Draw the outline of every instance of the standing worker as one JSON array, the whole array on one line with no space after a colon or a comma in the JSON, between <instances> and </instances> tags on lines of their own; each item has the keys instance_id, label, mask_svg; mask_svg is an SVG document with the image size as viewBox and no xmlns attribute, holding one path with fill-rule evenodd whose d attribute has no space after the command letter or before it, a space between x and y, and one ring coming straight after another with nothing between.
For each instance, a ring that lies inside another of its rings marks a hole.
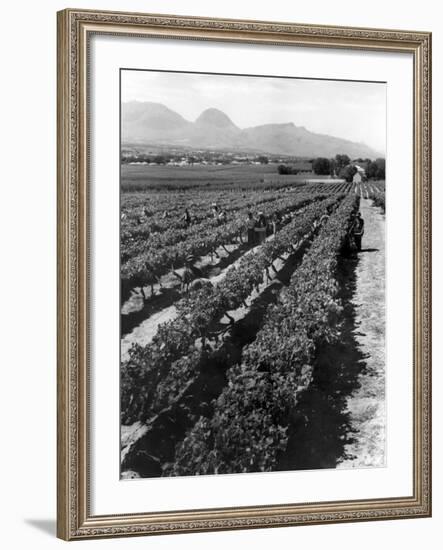
<instances>
[{"instance_id":1,"label":"standing worker","mask_svg":"<svg viewBox=\"0 0 443 550\"><path fill-rule=\"evenodd\" d=\"M192 221L191 216L187 207L185 210L185 212L181 219L183 220L186 225L186 227L188 227L190 226Z\"/></svg>"},{"instance_id":2,"label":"standing worker","mask_svg":"<svg viewBox=\"0 0 443 550\"><path fill-rule=\"evenodd\" d=\"M255 229L254 231L256 221L253 216L252 212L249 211L246 223L247 231L247 241L249 246L253 246L255 243Z\"/></svg>"},{"instance_id":3,"label":"standing worker","mask_svg":"<svg viewBox=\"0 0 443 550\"><path fill-rule=\"evenodd\" d=\"M255 225L255 230L258 244L260 244L265 241L266 238L267 222L266 218L263 212L259 212L258 214L258 218Z\"/></svg>"},{"instance_id":4,"label":"standing worker","mask_svg":"<svg viewBox=\"0 0 443 550\"><path fill-rule=\"evenodd\" d=\"M212 203L211 207L211 211L212 215L215 220L218 220L219 213L219 209L216 203Z\"/></svg>"},{"instance_id":5,"label":"standing worker","mask_svg":"<svg viewBox=\"0 0 443 550\"><path fill-rule=\"evenodd\" d=\"M359 211L358 212L353 223L351 227L351 234L352 234L358 251L361 251L362 247L362 239L364 232L364 221Z\"/></svg>"},{"instance_id":6,"label":"standing worker","mask_svg":"<svg viewBox=\"0 0 443 550\"><path fill-rule=\"evenodd\" d=\"M221 210L218 216L218 222L219 224L224 223L227 221L227 214L226 210Z\"/></svg>"},{"instance_id":7,"label":"standing worker","mask_svg":"<svg viewBox=\"0 0 443 550\"><path fill-rule=\"evenodd\" d=\"M276 212L273 217L272 220L272 233L275 235L280 228L282 221L282 217L280 213L281 212Z\"/></svg>"}]
</instances>

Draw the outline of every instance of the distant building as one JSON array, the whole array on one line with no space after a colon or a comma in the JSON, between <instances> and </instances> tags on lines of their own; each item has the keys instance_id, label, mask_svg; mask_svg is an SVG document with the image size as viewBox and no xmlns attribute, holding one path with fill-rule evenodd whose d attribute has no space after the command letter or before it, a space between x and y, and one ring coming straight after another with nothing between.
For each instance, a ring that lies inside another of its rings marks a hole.
<instances>
[{"instance_id":1,"label":"distant building","mask_svg":"<svg viewBox=\"0 0 443 550\"><path fill-rule=\"evenodd\" d=\"M363 180L362 174L360 172L356 172L353 177L353 183L361 183Z\"/></svg>"},{"instance_id":2,"label":"distant building","mask_svg":"<svg viewBox=\"0 0 443 550\"><path fill-rule=\"evenodd\" d=\"M360 164L354 164L355 167L357 171L353 178L353 183L361 183L361 182L366 180L366 172L364 167Z\"/></svg>"}]
</instances>

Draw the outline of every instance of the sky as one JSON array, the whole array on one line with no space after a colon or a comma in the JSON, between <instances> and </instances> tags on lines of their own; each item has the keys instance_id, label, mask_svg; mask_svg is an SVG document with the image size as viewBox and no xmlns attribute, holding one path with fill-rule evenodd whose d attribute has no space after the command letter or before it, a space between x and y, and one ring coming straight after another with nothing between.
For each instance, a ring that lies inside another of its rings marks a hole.
<instances>
[{"instance_id":1,"label":"sky","mask_svg":"<svg viewBox=\"0 0 443 550\"><path fill-rule=\"evenodd\" d=\"M121 94L122 102L135 101L147 101L160 103L177 112L189 121L194 121L206 108L216 108L226 113L238 127L243 128L264 124L293 122L297 126L303 126L313 132L326 134L367 144L381 154L385 155L386 139L386 87L384 83L340 81L254 76L224 75L128 70L123 70L121 77Z\"/></svg>"}]
</instances>

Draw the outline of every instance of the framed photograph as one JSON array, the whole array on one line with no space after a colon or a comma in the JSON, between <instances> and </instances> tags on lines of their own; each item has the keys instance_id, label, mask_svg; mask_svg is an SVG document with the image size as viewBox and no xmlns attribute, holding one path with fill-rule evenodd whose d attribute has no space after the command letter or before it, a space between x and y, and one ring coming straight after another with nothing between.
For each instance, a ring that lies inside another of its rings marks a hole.
<instances>
[{"instance_id":1,"label":"framed photograph","mask_svg":"<svg viewBox=\"0 0 443 550\"><path fill-rule=\"evenodd\" d=\"M338 27L69 9L58 13L58 537L76 539L423 517L431 515L430 386L431 364L431 35L427 32Z\"/></svg>"}]
</instances>

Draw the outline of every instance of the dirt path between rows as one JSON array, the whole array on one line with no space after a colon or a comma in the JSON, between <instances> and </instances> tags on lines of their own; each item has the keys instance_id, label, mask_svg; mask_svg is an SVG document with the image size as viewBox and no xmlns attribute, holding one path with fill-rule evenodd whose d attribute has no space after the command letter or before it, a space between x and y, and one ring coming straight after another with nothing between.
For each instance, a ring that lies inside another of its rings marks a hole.
<instances>
[{"instance_id":1,"label":"dirt path between rows","mask_svg":"<svg viewBox=\"0 0 443 550\"><path fill-rule=\"evenodd\" d=\"M363 355L364 367L358 377L358 389L347 398L346 411L349 415L349 423L353 433L353 441L344 446L347 458L338 465L339 468L380 467L385 465L385 425L386 417L385 394L385 218L380 209L371 205L373 201L362 198L360 208L365 224L365 232L356 268L356 288L352 300L355 312L355 320L354 337L358 348Z\"/></svg>"},{"instance_id":2,"label":"dirt path between rows","mask_svg":"<svg viewBox=\"0 0 443 550\"><path fill-rule=\"evenodd\" d=\"M133 343L144 346L150 343L155 335L160 324L173 320L177 315L177 311L175 305L164 308L150 316L142 322L129 333L123 336L121 340L121 361L127 360L129 356L129 350ZM259 245L244 252L240 257L223 269L216 271L215 275L208 277L213 285L219 284L226 276L231 269L236 268L243 259L248 256L255 253L259 250ZM267 241L271 240L275 237L272 235L265 240ZM261 285L262 292L266 285Z\"/></svg>"}]
</instances>

